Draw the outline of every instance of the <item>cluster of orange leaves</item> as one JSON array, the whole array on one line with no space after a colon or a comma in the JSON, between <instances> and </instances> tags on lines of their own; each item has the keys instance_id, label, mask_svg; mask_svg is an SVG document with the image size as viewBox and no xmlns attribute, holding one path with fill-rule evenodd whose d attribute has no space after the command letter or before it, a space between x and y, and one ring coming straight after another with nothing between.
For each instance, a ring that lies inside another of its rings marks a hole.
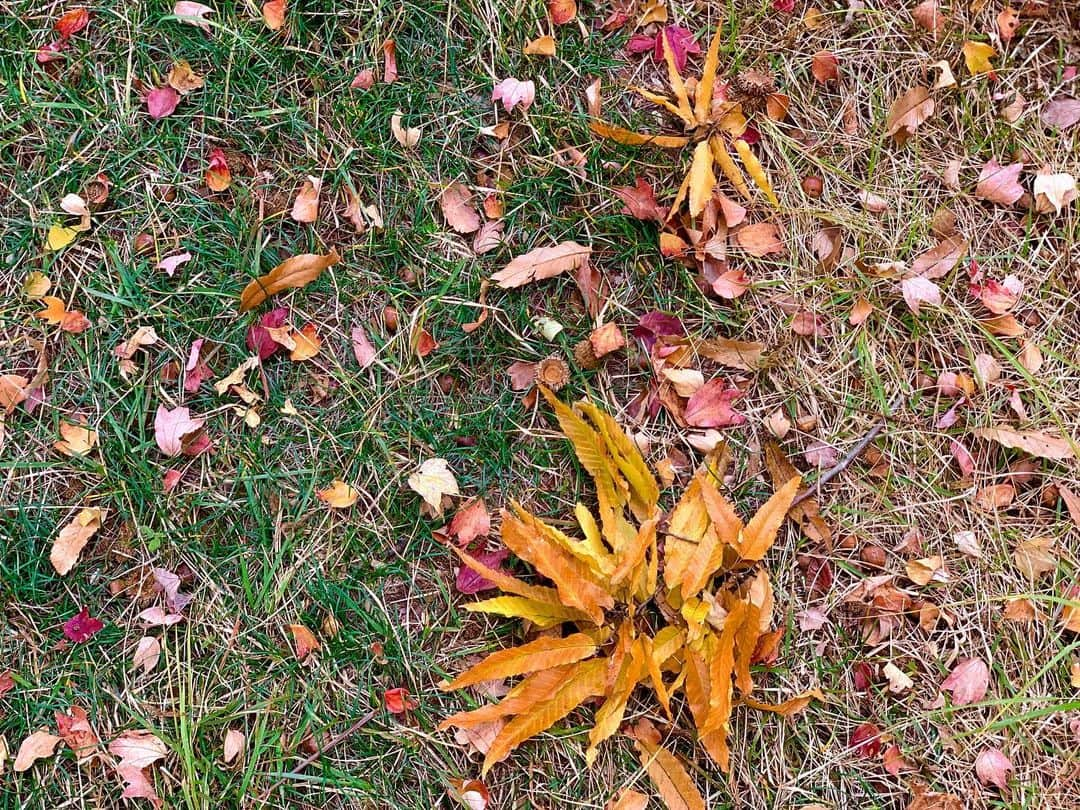
<instances>
[{"instance_id":1,"label":"cluster of orange leaves","mask_svg":"<svg viewBox=\"0 0 1080 810\"><path fill-rule=\"evenodd\" d=\"M670 719L672 698L681 692L691 711L701 746L724 771L729 767L728 729L734 701L787 715L806 707L812 692L773 706L753 699L752 663L762 658L762 647L776 644L779 635L771 632L773 596L769 575L759 564L775 540L801 482L791 477L745 525L718 488L719 456L713 453L693 478L668 516L659 506L660 490L635 443L604 410L583 400L572 409L541 388L595 486L599 517L580 503L574 509L582 538L573 538L516 505L502 513L501 536L506 546L552 585L532 584L481 563L465 551L456 550L464 564L496 585L504 594L468 605L469 610L524 619L540 634L532 641L494 653L442 686L449 691L495 679L525 675L500 702L448 717L440 727L474 728L492 722L505 723L487 751L483 773L525 740L549 728L586 701L601 699L590 735L586 759L591 766L600 744L619 730L630 698L640 684L650 686L662 710ZM643 759L656 760L652 743L636 734Z\"/></svg>"}]
</instances>

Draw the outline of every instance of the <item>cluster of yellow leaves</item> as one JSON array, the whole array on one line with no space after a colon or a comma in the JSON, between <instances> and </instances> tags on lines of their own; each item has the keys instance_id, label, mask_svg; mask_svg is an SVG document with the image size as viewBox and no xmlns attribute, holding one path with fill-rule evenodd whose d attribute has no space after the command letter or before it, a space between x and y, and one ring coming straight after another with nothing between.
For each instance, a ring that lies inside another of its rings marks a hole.
<instances>
[{"instance_id":1,"label":"cluster of yellow leaves","mask_svg":"<svg viewBox=\"0 0 1080 810\"><path fill-rule=\"evenodd\" d=\"M650 685L662 710L670 717L672 697L681 691L690 709L704 750L725 771L729 765L728 726L737 690L742 703L787 714L806 706L809 695L775 707L752 700L751 665L760 638L771 626L773 598L769 576L758 564L773 543L801 482L794 476L745 524L719 491L715 456L698 471L665 522L659 503L660 490L636 445L607 413L584 401L572 409L541 388L579 459L595 483L598 515L580 503L574 509L581 537L570 536L517 506L502 514L501 534L506 547L553 584L532 584L485 565L463 550L456 550L465 565L496 585L504 594L467 606L471 610L524 619L545 633L517 647L498 651L442 686L449 691L493 679L524 676L499 703L448 717L441 727L473 728L494 722L503 724L485 754L484 773L523 741L546 730L591 697L603 698L588 739L587 762L593 763L599 745L619 730L629 699L639 685ZM639 740L650 758L655 759L654 743ZM560 628L573 624L577 631L564 635Z\"/></svg>"},{"instance_id":2,"label":"cluster of yellow leaves","mask_svg":"<svg viewBox=\"0 0 1080 810\"><path fill-rule=\"evenodd\" d=\"M688 136L652 136L634 132L602 121L594 121L590 126L596 134L626 145L653 145L664 148L682 148L696 141L690 170L684 179L670 208L673 215L687 200L691 218L701 214L717 183L714 167L720 171L743 197L752 201L753 195L741 169L731 156L722 132L731 136L738 157L750 178L771 204L778 205L771 183L763 167L746 142L739 137L746 131L747 121L739 103L713 100L719 64L719 51L723 34L723 21L720 22L709 47L700 79L694 85L692 103L687 80L679 73L672 48L666 36L661 38L673 100L639 87L633 89L645 99L660 106L680 119ZM787 99L778 93L769 98L767 107L770 117L781 118L786 114Z\"/></svg>"}]
</instances>

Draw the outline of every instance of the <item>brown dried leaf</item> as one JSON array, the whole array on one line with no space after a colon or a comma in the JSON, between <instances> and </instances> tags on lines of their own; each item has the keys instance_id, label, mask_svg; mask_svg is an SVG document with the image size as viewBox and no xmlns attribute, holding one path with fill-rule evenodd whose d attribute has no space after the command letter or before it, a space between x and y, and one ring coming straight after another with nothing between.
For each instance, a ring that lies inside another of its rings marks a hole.
<instances>
[{"instance_id":1,"label":"brown dried leaf","mask_svg":"<svg viewBox=\"0 0 1080 810\"><path fill-rule=\"evenodd\" d=\"M493 275L491 279L504 289L514 288L538 280L550 278L571 269L577 269L591 255L591 248L572 241L567 241L555 246L538 248L515 258L502 270Z\"/></svg>"},{"instance_id":2,"label":"brown dried leaf","mask_svg":"<svg viewBox=\"0 0 1080 810\"><path fill-rule=\"evenodd\" d=\"M1068 439L1038 431L1020 431L1003 426L976 429L974 433L978 437L995 442L1009 448L1018 449L1037 457L1053 460L1070 460L1075 458L1075 453L1071 443Z\"/></svg>"},{"instance_id":3,"label":"brown dried leaf","mask_svg":"<svg viewBox=\"0 0 1080 810\"><path fill-rule=\"evenodd\" d=\"M935 105L929 89L923 86L915 86L896 99L890 107L886 120L886 135L891 136L901 145L912 135L919 126L933 115L935 109Z\"/></svg>"},{"instance_id":4,"label":"brown dried leaf","mask_svg":"<svg viewBox=\"0 0 1080 810\"><path fill-rule=\"evenodd\" d=\"M269 273L254 280L245 287L240 296L240 311L244 312L258 306L271 296L286 289L303 287L320 276L324 270L340 262L340 257L334 249L329 254L303 254L286 259Z\"/></svg>"},{"instance_id":5,"label":"brown dried leaf","mask_svg":"<svg viewBox=\"0 0 1080 810\"><path fill-rule=\"evenodd\" d=\"M445 188L439 198L439 203L443 214L448 224L457 232L463 234L469 234L480 228L481 222L480 218L474 207L472 192L461 183L455 181Z\"/></svg>"}]
</instances>

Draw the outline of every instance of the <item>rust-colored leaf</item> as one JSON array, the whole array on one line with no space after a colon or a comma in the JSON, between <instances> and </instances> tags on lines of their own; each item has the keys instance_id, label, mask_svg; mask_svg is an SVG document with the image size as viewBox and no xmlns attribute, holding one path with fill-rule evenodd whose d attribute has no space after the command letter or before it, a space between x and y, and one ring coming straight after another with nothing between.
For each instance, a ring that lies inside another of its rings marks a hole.
<instances>
[{"instance_id":1,"label":"rust-colored leaf","mask_svg":"<svg viewBox=\"0 0 1080 810\"><path fill-rule=\"evenodd\" d=\"M324 270L340 262L340 257L334 249L328 254L302 254L287 259L267 274L252 281L243 290L240 297L240 312L247 311L258 306L273 295L287 289L303 287L318 278Z\"/></svg>"}]
</instances>

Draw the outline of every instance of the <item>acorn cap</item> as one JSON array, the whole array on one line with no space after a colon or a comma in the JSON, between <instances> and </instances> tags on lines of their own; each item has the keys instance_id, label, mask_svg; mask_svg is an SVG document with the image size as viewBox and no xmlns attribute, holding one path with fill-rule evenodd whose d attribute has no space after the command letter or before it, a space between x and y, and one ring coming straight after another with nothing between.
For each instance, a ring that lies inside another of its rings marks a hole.
<instances>
[{"instance_id":1,"label":"acorn cap","mask_svg":"<svg viewBox=\"0 0 1080 810\"><path fill-rule=\"evenodd\" d=\"M591 370L598 368L600 364L599 359L596 355L591 341L587 338L578 342L574 347L573 353L576 363L583 369Z\"/></svg>"},{"instance_id":2,"label":"acorn cap","mask_svg":"<svg viewBox=\"0 0 1080 810\"><path fill-rule=\"evenodd\" d=\"M545 386L553 391L557 391L567 384L570 377L570 369L567 363L562 358L552 354L538 363L536 367L535 376L536 383Z\"/></svg>"}]
</instances>

